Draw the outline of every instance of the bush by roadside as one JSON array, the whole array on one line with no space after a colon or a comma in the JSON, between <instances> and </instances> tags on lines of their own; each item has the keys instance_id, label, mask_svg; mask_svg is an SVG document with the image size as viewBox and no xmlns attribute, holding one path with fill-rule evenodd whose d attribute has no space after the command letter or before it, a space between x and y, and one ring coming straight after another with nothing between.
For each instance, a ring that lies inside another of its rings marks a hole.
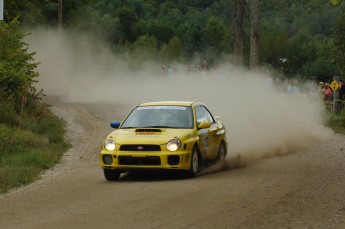
<instances>
[{"instance_id":1,"label":"bush by roadside","mask_svg":"<svg viewBox=\"0 0 345 229\"><path fill-rule=\"evenodd\" d=\"M47 108L43 110L39 119L26 118L26 120L23 120L22 128L16 126L5 124L0 124L0 193L4 193L11 189L37 180L42 171L51 167L57 163L69 146L64 139L64 121L54 116ZM0 119L7 119L0 114ZM14 119L12 115L11 120Z\"/></svg>"},{"instance_id":2,"label":"bush by roadside","mask_svg":"<svg viewBox=\"0 0 345 229\"><path fill-rule=\"evenodd\" d=\"M341 113L337 115L333 114L329 114L327 118L327 123L325 123L337 133L345 134L345 109L343 109Z\"/></svg>"}]
</instances>

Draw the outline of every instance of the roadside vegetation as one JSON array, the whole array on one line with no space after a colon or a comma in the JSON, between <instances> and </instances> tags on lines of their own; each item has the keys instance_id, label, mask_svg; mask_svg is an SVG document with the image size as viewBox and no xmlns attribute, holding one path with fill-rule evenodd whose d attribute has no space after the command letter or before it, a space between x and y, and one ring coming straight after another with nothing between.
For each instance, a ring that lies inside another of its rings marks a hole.
<instances>
[{"instance_id":1,"label":"roadside vegetation","mask_svg":"<svg viewBox=\"0 0 345 229\"><path fill-rule=\"evenodd\" d=\"M341 113L336 115L337 114L328 114L327 121L327 126L328 126L334 130L337 133L345 134L345 109L343 109Z\"/></svg>"},{"instance_id":2,"label":"roadside vegetation","mask_svg":"<svg viewBox=\"0 0 345 229\"><path fill-rule=\"evenodd\" d=\"M41 99L44 94L42 90L38 92L32 85L38 75L36 68L38 64L35 62L33 57L35 53L29 53L27 45L22 40L27 34L21 31L17 19L9 23L0 23L0 193L4 193L11 189L31 182L38 179L43 170L51 167L58 161L69 146L65 141L64 136L64 121L53 115L50 111L48 106L41 102Z\"/></svg>"},{"instance_id":3,"label":"roadside vegetation","mask_svg":"<svg viewBox=\"0 0 345 229\"><path fill-rule=\"evenodd\" d=\"M11 189L34 181L39 178L42 171L51 167L58 162L62 155L68 147L68 145L64 140L64 122L53 115L49 110L45 110L40 120L29 120L24 122L25 128L20 128L15 126L0 124L0 194Z\"/></svg>"}]
</instances>

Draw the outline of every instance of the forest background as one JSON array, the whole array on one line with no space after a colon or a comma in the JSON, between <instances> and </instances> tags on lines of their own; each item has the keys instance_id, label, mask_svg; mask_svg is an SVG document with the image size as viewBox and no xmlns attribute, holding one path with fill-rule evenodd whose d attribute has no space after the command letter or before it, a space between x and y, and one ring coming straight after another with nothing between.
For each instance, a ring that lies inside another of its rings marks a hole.
<instances>
[{"instance_id":1,"label":"forest background","mask_svg":"<svg viewBox=\"0 0 345 229\"><path fill-rule=\"evenodd\" d=\"M164 65L176 62L189 63L200 62L204 59L208 60L209 64L215 66L222 61L233 61L235 21L235 0L144 0L61 0L49 1L43 0L23 1L5 0L5 12L6 20L10 21L19 15L19 20L24 28L30 28L42 26L54 29L58 26L59 8L61 4L61 21L63 29L83 32L105 43L118 55L124 54L134 62L136 66L149 59ZM341 66L336 60L332 38L335 34L336 23L341 13L342 5L340 1L318 0L280 0L276 1L260 0L259 5L259 59L260 65L282 72L285 76L318 81L330 81L334 75L340 74ZM250 25L248 1L241 1L243 5L244 20L243 25L244 39L243 44L244 64L248 66L249 60L250 38Z\"/></svg>"}]
</instances>

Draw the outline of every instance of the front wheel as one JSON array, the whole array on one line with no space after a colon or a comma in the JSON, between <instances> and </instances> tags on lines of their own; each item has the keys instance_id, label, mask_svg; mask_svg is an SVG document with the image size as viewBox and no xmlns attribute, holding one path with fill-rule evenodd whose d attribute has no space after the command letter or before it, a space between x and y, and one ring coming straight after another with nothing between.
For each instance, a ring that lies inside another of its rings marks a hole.
<instances>
[{"instance_id":1,"label":"front wheel","mask_svg":"<svg viewBox=\"0 0 345 229\"><path fill-rule=\"evenodd\" d=\"M197 177L196 176L199 170L200 162L199 154L198 149L196 146L194 146L192 152L190 167L190 168L187 173L187 176L191 178Z\"/></svg>"},{"instance_id":2,"label":"front wheel","mask_svg":"<svg viewBox=\"0 0 345 229\"><path fill-rule=\"evenodd\" d=\"M117 170L107 169L102 170L104 171L104 176L107 181L113 181L118 180L121 174L120 171Z\"/></svg>"},{"instance_id":3,"label":"front wheel","mask_svg":"<svg viewBox=\"0 0 345 229\"><path fill-rule=\"evenodd\" d=\"M224 142L222 141L220 145L218 150L217 161L221 161L225 159L227 154L227 152L226 147Z\"/></svg>"}]
</instances>

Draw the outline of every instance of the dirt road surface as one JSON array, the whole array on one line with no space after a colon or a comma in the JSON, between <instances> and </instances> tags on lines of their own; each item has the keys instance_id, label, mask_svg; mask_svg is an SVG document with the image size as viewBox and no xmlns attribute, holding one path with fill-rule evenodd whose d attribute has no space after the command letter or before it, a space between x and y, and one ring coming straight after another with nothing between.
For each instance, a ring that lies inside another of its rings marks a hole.
<instances>
[{"instance_id":1,"label":"dirt road surface","mask_svg":"<svg viewBox=\"0 0 345 229\"><path fill-rule=\"evenodd\" d=\"M109 122L121 119L127 110L119 106L100 104L86 104L54 102L52 109L68 122L68 136L73 146L65 155L57 166L43 174L39 181L0 196L0 228L85 228L234 228L345 228L345 136L336 135L333 139L296 153L259 160L242 168L232 169L200 176L194 179L187 179L166 175L150 174L125 178L117 182L106 182L99 167L98 156L101 140L110 131Z\"/></svg>"}]
</instances>

